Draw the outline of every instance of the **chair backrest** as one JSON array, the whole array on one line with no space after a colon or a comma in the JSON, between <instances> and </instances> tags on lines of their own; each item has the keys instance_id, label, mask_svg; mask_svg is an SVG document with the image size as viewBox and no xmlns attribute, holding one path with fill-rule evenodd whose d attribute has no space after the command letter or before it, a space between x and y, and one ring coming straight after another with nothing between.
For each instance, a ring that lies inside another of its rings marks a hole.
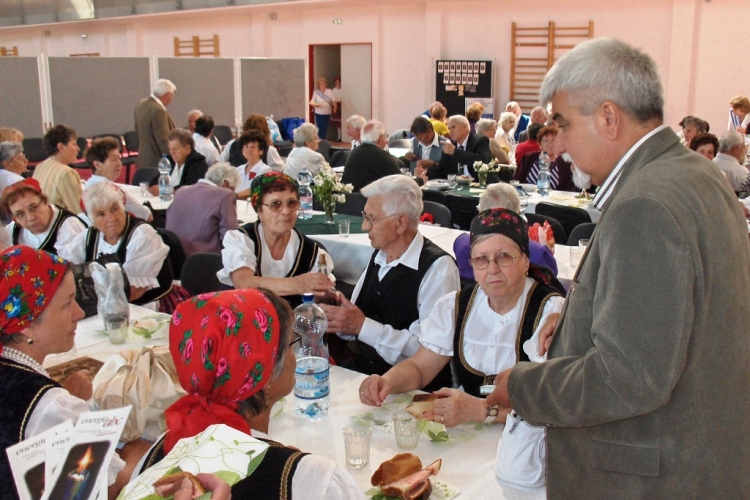
<instances>
[{"instance_id":1,"label":"chair backrest","mask_svg":"<svg viewBox=\"0 0 750 500\"><path fill-rule=\"evenodd\" d=\"M325 158L326 162L330 162L330 154L331 144L329 141L325 140L321 140L318 145L318 149L317 152L321 154Z\"/></svg>"},{"instance_id":2,"label":"chair backrest","mask_svg":"<svg viewBox=\"0 0 750 500\"><path fill-rule=\"evenodd\" d=\"M76 140L77 144L79 148L79 152L77 158L79 160L84 158L84 156L85 152L88 147L88 138L78 136Z\"/></svg>"},{"instance_id":3,"label":"chair backrest","mask_svg":"<svg viewBox=\"0 0 750 500\"><path fill-rule=\"evenodd\" d=\"M411 145L411 140L398 138L399 139L391 139L388 144L389 148L409 148Z\"/></svg>"},{"instance_id":4,"label":"chair backrest","mask_svg":"<svg viewBox=\"0 0 750 500\"><path fill-rule=\"evenodd\" d=\"M553 231L555 239L555 243L563 245L567 244L567 235L559 221L551 217L534 213L526 213L525 215L530 226L536 223L543 225L545 221L549 223Z\"/></svg>"},{"instance_id":5,"label":"chair backrest","mask_svg":"<svg viewBox=\"0 0 750 500\"><path fill-rule=\"evenodd\" d=\"M49 155L44 147L42 138L24 138L22 142L25 155L30 164L37 164L43 161L49 157Z\"/></svg>"},{"instance_id":6,"label":"chair backrest","mask_svg":"<svg viewBox=\"0 0 750 500\"><path fill-rule=\"evenodd\" d=\"M142 182L151 182L155 178L159 177L159 170L155 168L143 168L135 171L131 183L133 185L138 185Z\"/></svg>"},{"instance_id":7,"label":"chair backrest","mask_svg":"<svg viewBox=\"0 0 750 500\"><path fill-rule=\"evenodd\" d=\"M133 131L128 131L123 134L123 138L125 143L125 146L130 154L137 154L139 150L139 141L137 132Z\"/></svg>"},{"instance_id":8,"label":"chair backrest","mask_svg":"<svg viewBox=\"0 0 750 500\"><path fill-rule=\"evenodd\" d=\"M193 295L221 290L221 284L215 274L223 268L221 253L196 253L191 255L186 259L180 275L181 285Z\"/></svg>"},{"instance_id":9,"label":"chair backrest","mask_svg":"<svg viewBox=\"0 0 750 500\"><path fill-rule=\"evenodd\" d=\"M334 152L331 158L330 166L333 167L345 166L348 157L350 153L350 151L339 150L339 151Z\"/></svg>"},{"instance_id":10,"label":"chair backrest","mask_svg":"<svg viewBox=\"0 0 750 500\"><path fill-rule=\"evenodd\" d=\"M590 239L596 227L596 223L584 223L576 226L570 233L567 244L573 246L578 245L580 239Z\"/></svg>"},{"instance_id":11,"label":"chair backrest","mask_svg":"<svg viewBox=\"0 0 750 500\"><path fill-rule=\"evenodd\" d=\"M424 202L428 201L443 204L441 205L447 206L446 195L445 193L437 190L431 189L422 189L422 196Z\"/></svg>"},{"instance_id":12,"label":"chair backrest","mask_svg":"<svg viewBox=\"0 0 750 500\"><path fill-rule=\"evenodd\" d=\"M214 137L216 137L221 145L224 146L231 140L233 139L232 131L230 127L226 125L215 125L213 132Z\"/></svg>"},{"instance_id":13,"label":"chair backrest","mask_svg":"<svg viewBox=\"0 0 750 500\"><path fill-rule=\"evenodd\" d=\"M186 254L182 244L176 234L171 231L161 228L156 228L164 243L170 248L169 257L171 263L174 276L180 276L186 260Z\"/></svg>"},{"instance_id":14,"label":"chair backrest","mask_svg":"<svg viewBox=\"0 0 750 500\"><path fill-rule=\"evenodd\" d=\"M591 216L584 210L579 208L562 206L541 202L536 205L535 209L535 213L551 217L559 221L565 231L567 239L574 227L580 224L591 222Z\"/></svg>"},{"instance_id":15,"label":"chair backrest","mask_svg":"<svg viewBox=\"0 0 750 500\"><path fill-rule=\"evenodd\" d=\"M280 156L284 158L288 157L291 152L293 149L293 147L278 147L277 150Z\"/></svg>"},{"instance_id":16,"label":"chair backrest","mask_svg":"<svg viewBox=\"0 0 750 500\"><path fill-rule=\"evenodd\" d=\"M469 230L471 222L478 212L478 198L474 198L458 195L446 194L446 203L451 213L453 226L463 230Z\"/></svg>"},{"instance_id":17,"label":"chair backrest","mask_svg":"<svg viewBox=\"0 0 750 500\"><path fill-rule=\"evenodd\" d=\"M343 203L337 203L336 208L336 213L355 216L361 216L367 200L361 193L350 193L346 194L346 201Z\"/></svg>"},{"instance_id":18,"label":"chair backrest","mask_svg":"<svg viewBox=\"0 0 750 500\"><path fill-rule=\"evenodd\" d=\"M430 213L433 217L433 223L442 227L448 228L452 227L452 218L451 211L444 205L439 203L428 201L424 201L424 208L423 213Z\"/></svg>"},{"instance_id":19,"label":"chair backrest","mask_svg":"<svg viewBox=\"0 0 750 500\"><path fill-rule=\"evenodd\" d=\"M408 140L410 134L409 130L405 129L399 129L395 131L389 136L389 145L390 145L392 141L399 139L406 139ZM402 146L396 146L399 147L404 147Z\"/></svg>"}]
</instances>

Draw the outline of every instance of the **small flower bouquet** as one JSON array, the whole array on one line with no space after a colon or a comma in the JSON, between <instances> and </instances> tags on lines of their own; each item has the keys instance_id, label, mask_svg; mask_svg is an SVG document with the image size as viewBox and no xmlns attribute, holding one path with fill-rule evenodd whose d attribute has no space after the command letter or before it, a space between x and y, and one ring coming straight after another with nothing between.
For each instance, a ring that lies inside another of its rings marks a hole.
<instances>
[{"instance_id":1,"label":"small flower bouquet","mask_svg":"<svg viewBox=\"0 0 750 500\"><path fill-rule=\"evenodd\" d=\"M476 161L473 166L477 174L479 180L480 188L486 188L487 182L487 177L489 173L496 173L500 171L500 165L495 163L495 159L493 159L488 163L484 163L480 161Z\"/></svg>"},{"instance_id":2,"label":"small flower bouquet","mask_svg":"<svg viewBox=\"0 0 750 500\"><path fill-rule=\"evenodd\" d=\"M334 212L336 203L344 203L346 199L345 195L352 192L353 188L352 184L341 184L336 173L326 162L319 172L313 179L314 184L311 187L313 194L320 202L326 214L326 223L334 224Z\"/></svg>"}]
</instances>

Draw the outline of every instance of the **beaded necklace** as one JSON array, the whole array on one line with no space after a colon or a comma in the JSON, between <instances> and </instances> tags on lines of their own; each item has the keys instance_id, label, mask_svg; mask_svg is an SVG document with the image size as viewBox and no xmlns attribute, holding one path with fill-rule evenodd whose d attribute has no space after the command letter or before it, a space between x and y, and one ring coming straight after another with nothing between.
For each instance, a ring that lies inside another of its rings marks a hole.
<instances>
[{"instance_id":1,"label":"beaded necklace","mask_svg":"<svg viewBox=\"0 0 750 500\"><path fill-rule=\"evenodd\" d=\"M49 378L51 378L48 372L44 369L42 365L25 353L14 348L5 346L1 354L2 357L12 360L28 367Z\"/></svg>"}]
</instances>

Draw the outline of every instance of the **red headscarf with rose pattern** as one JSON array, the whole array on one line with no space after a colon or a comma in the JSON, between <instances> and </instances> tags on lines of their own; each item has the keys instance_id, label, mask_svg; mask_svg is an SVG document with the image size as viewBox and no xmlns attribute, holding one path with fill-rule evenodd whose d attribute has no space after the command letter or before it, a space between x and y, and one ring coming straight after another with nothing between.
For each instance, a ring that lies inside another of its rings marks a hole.
<instances>
[{"instance_id":1,"label":"red headscarf with rose pattern","mask_svg":"<svg viewBox=\"0 0 750 500\"><path fill-rule=\"evenodd\" d=\"M273 304L262 292L254 289L244 289L202 294L178 305L170 324L170 349L181 385L188 393L167 409L165 413L168 430L164 445L165 452L169 452L179 439L195 436L211 425L222 423L246 433L250 429L245 419L236 413L237 404L260 391L269 382L277 357L280 338L279 319Z\"/></svg>"}]
</instances>

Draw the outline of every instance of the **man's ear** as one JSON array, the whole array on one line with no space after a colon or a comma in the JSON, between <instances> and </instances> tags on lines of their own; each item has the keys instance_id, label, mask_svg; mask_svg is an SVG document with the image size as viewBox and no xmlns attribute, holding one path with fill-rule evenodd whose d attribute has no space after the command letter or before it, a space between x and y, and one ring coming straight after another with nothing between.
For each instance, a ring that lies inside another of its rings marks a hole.
<instances>
[{"instance_id":1,"label":"man's ear","mask_svg":"<svg viewBox=\"0 0 750 500\"><path fill-rule=\"evenodd\" d=\"M623 117L622 112L616 104L611 101L604 101L600 106L596 113L598 126L604 133L605 137L610 140L615 140L619 135Z\"/></svg>"}]
</instances>

